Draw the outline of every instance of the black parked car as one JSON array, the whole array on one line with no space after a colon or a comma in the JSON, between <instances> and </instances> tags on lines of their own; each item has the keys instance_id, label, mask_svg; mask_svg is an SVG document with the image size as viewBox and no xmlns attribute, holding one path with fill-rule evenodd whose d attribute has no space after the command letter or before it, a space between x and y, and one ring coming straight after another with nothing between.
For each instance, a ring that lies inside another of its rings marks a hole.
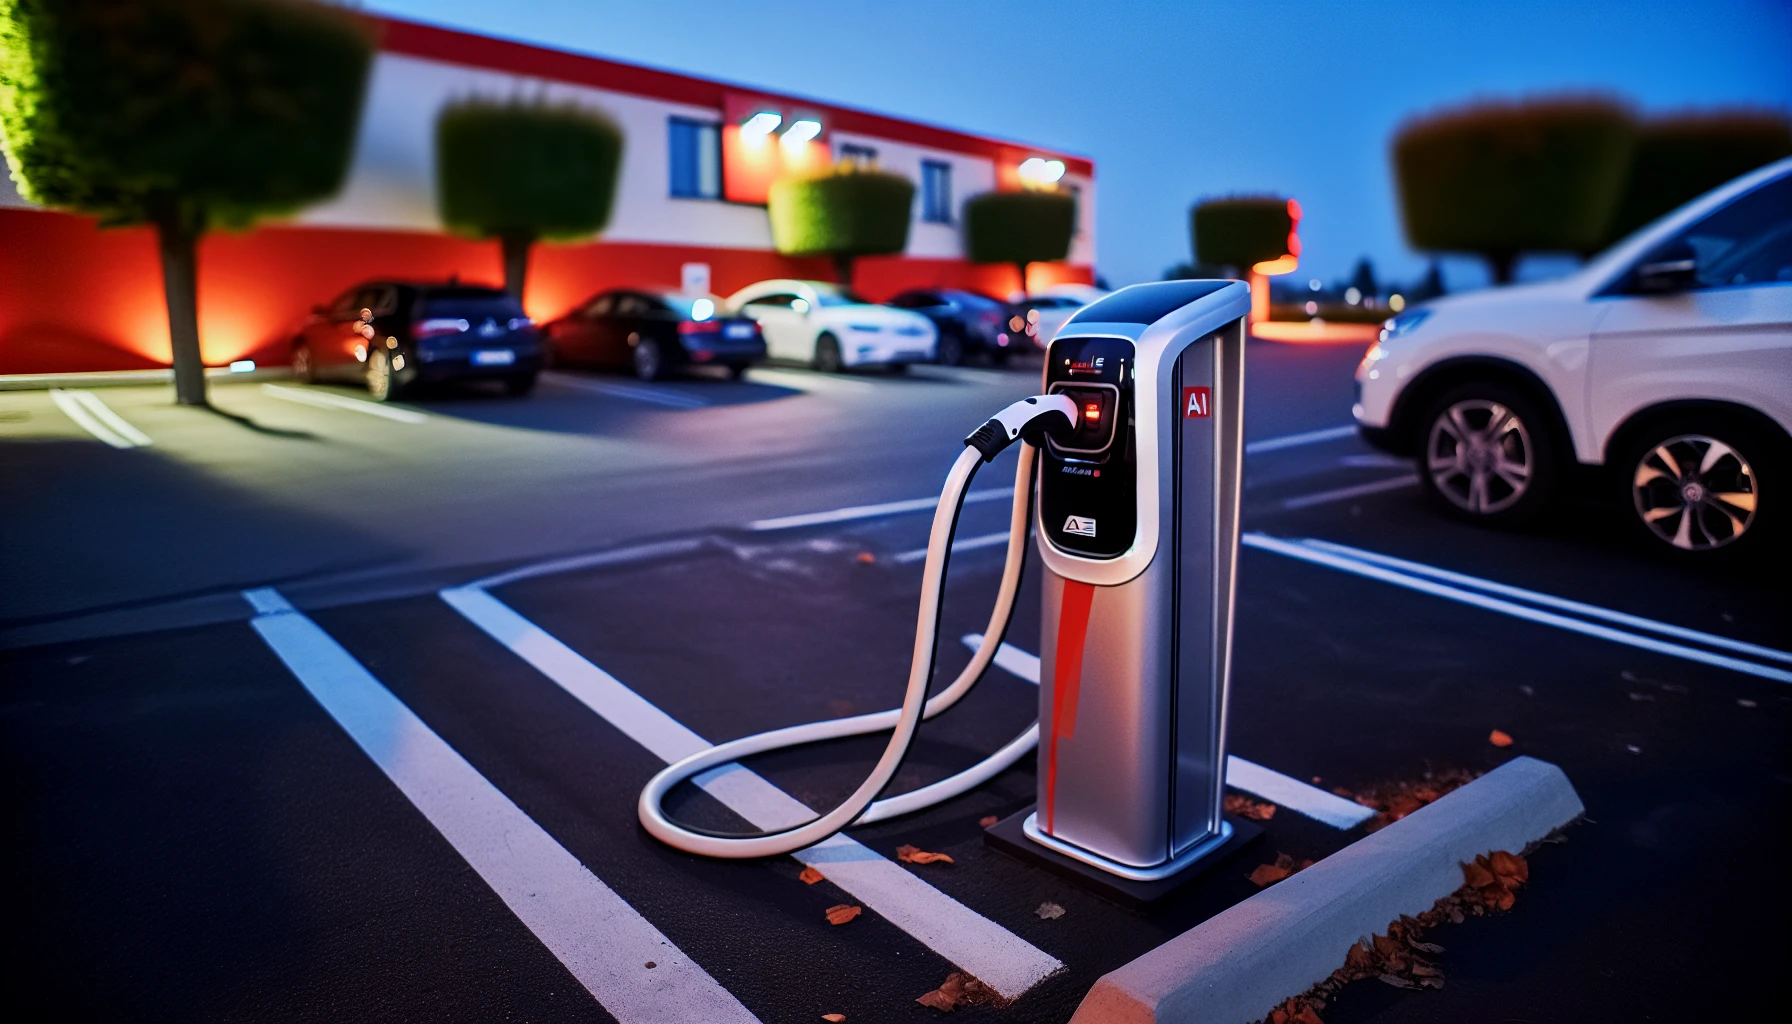
<instances>
[{"instance_id":1,"label":"black parked car","mask_svg":"<svg viewBox=\"0 0 1792 1024\"><path fill-rule=\"evenodd\" d=\"M724 316L718 299L708 296L688 296L629 289L602 292L543 328L554 365L630 370L642 380L656 380L701 364L723 366L736 378L766 357L766 346L758 324L749 318Z\"/></svg>"},{"instance_id":2,"label":"black parked car","mask_svg":"<svg viewBox=\"0 0 1792 1024\"><path fill-rule=\"evenodd\" d=\"M947 365L958 365L971 355L982 354L995 366L1004 363L1011 351L1025 350L1027 339L1007 331L1008 307L999 301L973 292L950 289L914 289L899 294L884 304L922 314L933 322L938 332L935 362Z\"/></svg>"},{"instance_id":3,"label":"black parked car","mask_svg":"<svg viewBox=\"0 0 1792 1024\"><path fill-rule=\"evenodd\" d=\"M307 382L331 380L363 381L376 401L393 400L418 384L461 379L496 379L513 395L524 395L533 388L542 362L539 334L517 300L504 290L481 286L375 281L357 285L341 293L331 304L315 306L293 343L292 364L296 377Z\"/></svg>"}]
</instances>

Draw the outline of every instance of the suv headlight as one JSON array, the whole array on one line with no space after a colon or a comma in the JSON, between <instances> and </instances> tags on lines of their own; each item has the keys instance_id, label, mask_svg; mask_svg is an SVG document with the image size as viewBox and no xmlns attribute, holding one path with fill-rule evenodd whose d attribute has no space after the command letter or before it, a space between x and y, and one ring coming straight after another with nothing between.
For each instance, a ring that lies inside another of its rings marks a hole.
<instances>
[{"instance_id":1,"label":"suv headlight","mask_svg":"<svg viewBox=\"0 0 1792 1024\"><path fill-rule=\"evenodd\" d=\"M1401 313L1385 321L1378 339L1382 342L1390 341L1411 333L1431 315L1430 309L1413 309Z\"/></svg>"}]
</instances>

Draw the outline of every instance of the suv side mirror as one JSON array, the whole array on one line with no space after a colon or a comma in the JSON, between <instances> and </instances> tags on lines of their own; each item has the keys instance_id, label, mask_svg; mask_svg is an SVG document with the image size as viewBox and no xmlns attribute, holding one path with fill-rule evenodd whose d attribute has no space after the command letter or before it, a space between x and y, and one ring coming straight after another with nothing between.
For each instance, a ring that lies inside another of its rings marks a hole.
<instances>
[{"instance_id":1,"label":"suv side mirror","mask_svg":"<svg viewBox=\"0 0 1792 1024\"><path fill-rule=\"evenodd\" d=\"M1664 294L1688 290L1698 285L1696 253L1689 243L1677 242L1668 245L1646 257L1636 268L1634 276L1634 291L1646 294Z\"/></svg>"}]
</instances>

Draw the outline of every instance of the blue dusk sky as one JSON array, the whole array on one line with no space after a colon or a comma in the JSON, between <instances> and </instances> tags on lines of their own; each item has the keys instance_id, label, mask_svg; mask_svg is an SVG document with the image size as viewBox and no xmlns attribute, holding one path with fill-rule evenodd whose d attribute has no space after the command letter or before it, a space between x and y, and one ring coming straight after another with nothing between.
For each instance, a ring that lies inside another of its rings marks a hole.
<instances>
[{"instance_id":1,"label":"blue dusk sky","mask_svg":"<svg viewBox=\"0 0 1792 1024\"><path fill-rule=\"evenodd\" d=\"M1595 91L1620 95L1647 113L1733 103L1792 110L1792 4L1770 0L1467 3L1111 2L764 0L383 0L367 6L393 15L771 89L1059 149L1095 159L1099 194L1097 270L1115 285L1158 279L1166 267L1190 257L1186 210L1200 196L1272 191L1297 197L1304 207L1302 277L1338 278L1367 254L1383 279L1407 280L1423 272L1424 257L1404 244L1389 166L1389 139L1405 117L1478 98ZM1453 288L1484 279L1474 260L1451 260L1445 269Z\"/></svg>"}]
</instances>

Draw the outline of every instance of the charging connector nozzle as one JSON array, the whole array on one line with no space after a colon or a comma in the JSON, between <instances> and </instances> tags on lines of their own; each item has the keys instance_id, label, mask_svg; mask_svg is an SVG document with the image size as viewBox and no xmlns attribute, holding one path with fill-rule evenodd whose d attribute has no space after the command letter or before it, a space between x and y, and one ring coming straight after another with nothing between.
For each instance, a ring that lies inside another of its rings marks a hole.
<instances>
[{"instance_id":1,"label":"charging connector nozzle","mask_svg":"<svg viewBox=\"0 0 1792 1024\"><path fill-rule=\"evenodd\" d=\"M1065 394L1033 396L1014 403L987 421L965 439L965 444L976 449L986 462L993 460L998 454L1016 440L1021 440L1035 447L1041 447L1046 437L1068 438L1077 428L1079 412L1076 402Z\"/></svg>"}]
</instances>

